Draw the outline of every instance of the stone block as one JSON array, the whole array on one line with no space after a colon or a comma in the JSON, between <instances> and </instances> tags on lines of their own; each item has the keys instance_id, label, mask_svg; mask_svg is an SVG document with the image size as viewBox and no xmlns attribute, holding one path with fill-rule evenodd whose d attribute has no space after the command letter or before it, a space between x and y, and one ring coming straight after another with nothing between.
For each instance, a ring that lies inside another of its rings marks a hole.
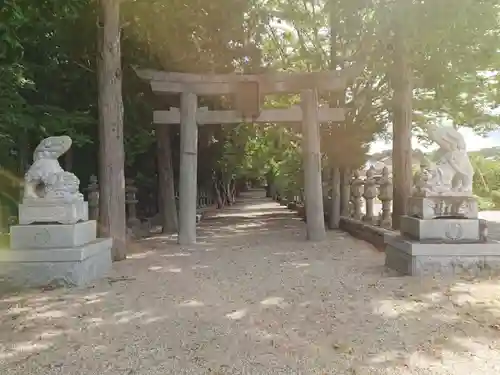
<instances>
[{"instance_id":1,"label":"stone block","mask_svg":"<svg viewBox=\"0 0 500 375\"><path fill-rule=\"evenodd\" d=\"M95 241L97 229L96 221L91 220L74 224L48 224L26 225L20 225L12 226L10 232L10 239L11 249L40 249L63 248L70 248L77 247Z\"/></svg>"},{"instance_id":2,"label":"stone block","mask_svg":"<svg viewBox=\"0 0 500 375\"><path fill-rule=\"evenodd\" d=\"M402 216L400 224L400 231L402 235L411 239L418 240L424 242L454 243L473 242L485 242L481 234L480 219L456 219L452 218L440 219L422 219L406 216Z\"/></svg>"},{"instance_id":3,"label":"stone block","mask_svg":"<svg viewBox=\"0 0 500 375\"><path fill-rule=\"evenodd\" d=\"M81 200L77 200L69 202L58 200L33 199L31 200L26 200L21 204L19 206L19 224L24 225L35 223L50 223L73 224L82 221L88 221L88 202Z\"/></svg>"},{"instance_id":4,"label":"stone block","mask_svg":"<svg viewBox=\"0 0 500 375\"><path fill-rule=\"evenodd\" d=\"M384 251L387 240L391 237L397 235L397 232L391 231L378 226L372 225L366 222L347 217L340 217L340 228L356 238L361 239L373 245L376 249L380 251Z\"/></svg>"},{"instance_id":5,"label":"stone block","mask_svg":"<svg viewBox=\"0 0 500 375\"><path fill-rule=\"evenodd\" d=\"M472 196L458 196L460 195L447 196L441 195L443 196L433 196L427 197L413 196L409 198L408 202L409 212L409 216L416 217L423 219L432 219L438 217L450 217L454 218L459 217L474 219L478 219L478 210L477 199Z\"/></svg>"},{"instance_id":6,"label":"stone block","mask_svg":"<svg viewBox=\"0 0 500 375\"><path fill-rule=\"evenodd\" d=\"M464 272L476 274L483 270L490 269L500 269L500 242L494 241L485 243L429 244L416 242L400 237L388 239L385 250L386 257L385 264L388 268L393 269L404 275L420 276L437 274L446 275L451 275Z\"/></svg>"},{"instance_id":7,"label":"stone block","mask_svg":"<svg viewBox=\"0 0 500 375\"><path fill-rule=\"evenodd\" d=\"M104 276L110 269L112 264L111 253L112 239L98 239L88 244L74 248L35 250L30 249L22 250L0 250L0 280L8 285L16 287L37 287L50 285L61 286L82 286Z\"/></svg>"}]
</instances>

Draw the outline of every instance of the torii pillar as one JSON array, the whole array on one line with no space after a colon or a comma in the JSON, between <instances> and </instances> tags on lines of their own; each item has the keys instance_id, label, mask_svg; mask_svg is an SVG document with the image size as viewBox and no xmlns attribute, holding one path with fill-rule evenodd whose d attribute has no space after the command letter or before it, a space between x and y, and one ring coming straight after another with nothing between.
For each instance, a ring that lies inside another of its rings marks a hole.
<instances>
[{"instance_id":1,"label":"torii pillar","mask_svg":"<svg viewBox=\"0 0 500 375\"><path fill-rule=\"evenodd\" d=\"M320 126L318 117L318 98L316 90L310 89L302 91L301 96L301 102L303 114L302 124L303 140L303 158L304 180L305 202L307 233L307 239L311 241L323 241L326 237L326 233L324 219L324 209L322 188L320 138Z\"/></svg>"},{"instance_id":2,"label":"torii pillar","mask_svg":"<svg viewBox=\"0 0 500 375\"><path fill-rule=\"evenodd\" d=\"M189 92L182 92L181 97L180 141L180 164L179 187L179 224L178 243L181 245L190 245L196 243L196 210L197 204L196 200L197 190L197 169L198 127L196 116L198 108L198 99L196 94Z\"/></svg>"},{"instance_id":3,"label":"torii pillar","mask_svg":"<svg viewBox=\"0 0 500 375\"><path fill-rule=\"evenodd\" d=\"M197 106L198 96L211 96L232 95L241 93L242 84L254 86L263 95L279 93L302 93L302 106L295 106L285 109L264 109L252 121L263 123L281 123L302 122L304 141L304 158L307 228L307 238L312 241L320 241L326 238L323 210L319 123L344 120L344 108L319 107L317 92L338 91L345 88L349 80L359 75L365 66L356 64L341 71L298 73L278 72L264 75L216 74L201 74L162 72L144 69L136 71L140 78L149 81L152 91L156 93L172 93L181 94L181 110L171 108L167 111L154 111L152 121L156 124L181 124L181 145L179 195L179 231L178 242L182 245L190 245L196 243L197 150L198 125L215 124L236 124L246 121L244 112L232 110L212 111L206 110L200 111Z\"/></svg>"}]
</instances>

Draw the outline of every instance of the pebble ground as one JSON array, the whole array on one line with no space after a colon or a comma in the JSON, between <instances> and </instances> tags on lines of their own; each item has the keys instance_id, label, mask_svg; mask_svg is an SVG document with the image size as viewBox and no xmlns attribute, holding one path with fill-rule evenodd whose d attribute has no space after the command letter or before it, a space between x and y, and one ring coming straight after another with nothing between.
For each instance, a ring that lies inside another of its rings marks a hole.
<instances>
[{"instance_id":1,"label":"pebble ground","mask_svg":"<svg viewBox=\"0 0 500 375\"><path fill-rule=\"evenodd\" d=\"M263 193L252 191L237 205L204 220L199 231L200 243L191 247L179 247L171 237L159 236L132 244L130 259L115 264L110 276L89 287L77 289L40 290L0 297L0 375L80 375L253 374L367 374L407 375L414 374L500 374L500 284L497 277L443 279L399 277L383 269L384 256L365 243L340 232L331 231L323 244L312 244L305 241L304 224L284 208L263 198Z\"/></svg>"}]
</instances>

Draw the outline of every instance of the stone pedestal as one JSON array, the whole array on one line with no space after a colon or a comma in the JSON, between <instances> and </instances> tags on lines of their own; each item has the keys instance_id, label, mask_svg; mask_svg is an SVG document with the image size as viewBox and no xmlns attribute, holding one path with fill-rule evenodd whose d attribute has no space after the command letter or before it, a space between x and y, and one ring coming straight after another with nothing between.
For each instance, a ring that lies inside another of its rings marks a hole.
<instances>
[{"instance_id":1,"label":"stone pedestal","mask_svg":"<svg viewBox=\"0 0 500 375\"><path fill-rule=\"evenodd\" d=\"M96 239L96 221L85 221L74 224L53 224L19 225L11 227L11 248L0 250L0 279L14 286L21 287L34 287L50 285L69 286L81 286L105 275L111 268L111 253L112 239Z\"/></svg>"},{"instance_id":2,"label":"stone pedestal","mask_svg":"<svg viewBox=\"0 0 500 375\"><path fill-rule=\"evenodd\" d=\"M33 154L33 163L25 174L23 200L19 207L19 225L11 227L10 240L10 248L0 249L0 282L17 287L37 287L50 285L71 286L80 286L104 275L111 267L111 255L112 239L96 239L96 222L88 220L88 204L79 191L80 180L73 174L63 170L57 160L71 147L72 141L69 136L46 137L36 148Z\"/></svg>"},{"instance_id":3,"label":"stone pedestal","mask_svg":"<svg viewBox=\"0 0 500 375\"><path fill-rule=\"evenodd\" d=\"M483 229L484 225L482 220L478 219L420 219L403 215L400 222L400 231L402 236L417 241L428 243L474 243L486 241L486 234Z\"/></svg>"},{"instance_id":4,"label":"stone pedestal","mask_svg":"<svg viewBox=\"0 0 500 375\"><path fill-rule=\"evenodd\" d=\"M11 227L10 236L11 234L10 246L12 250L19 250L35 248L38 249L64 248L71 248L81 246L96 240L97 223L94 219L76 224L57 224L45 225L41 224L35 225L17 225Z\"/></svg>"},{"instance_id":5,"label":"stone pedestal","mask_svg":"<svg viewBox=\"0 0 500 375\"><path fill-rule=\"evenodd\" d=\"M35 199L25 199L19 206L19 223L25 225L35 223L50 223L73 224L82 221L88 221L88 203L83 200L78 200L67 202L57 200Z\"/></svg>"},{"instance_id":6,"label":"stone pedestal","mask_svg":"<svg viewBox=\"0 0 500 375\"><path fill-rule=\"evenodd\" d=\"M413 196L409 198L408 205L409 215L423 219L433 219L439 217L458 217L474 219L478 218L478 207L476 198L468 195L453 195L449 196L437 195L431 196Z\"/></svg>"},{"instance_id":7,"label":"stone pedestal","mask_svg":"<svg viewBox=\"0 0 500 375\"><path fill-rule=\"evenodd\" d=\"M386 236L385 241L386 266L405 275L412 275L453 274L460 272L476 273L486 269L500 269L500 243L495 241L488 241L486 221L475 218L470 219L451 217L443 217L432 219L424 219L407 216L401 217L400 236Z\"/></svg>"},{"instance_id":8,"label":"stone pedestal","mask_svg":"<svg viewBox=\"0 0 500 375\"><path fill-rule=\"evenodd\" d=\"M445 243L433 244L414 241L401 237L387 238L385 251L386 257L385 265L390 268L395 270L404 275L421 276L439 274L445 274L450 275L462 272L466 272L474 274L484 270L493 269L500 269L500 243L495 241L484 243Z\"/></svg>"}]
</instances>

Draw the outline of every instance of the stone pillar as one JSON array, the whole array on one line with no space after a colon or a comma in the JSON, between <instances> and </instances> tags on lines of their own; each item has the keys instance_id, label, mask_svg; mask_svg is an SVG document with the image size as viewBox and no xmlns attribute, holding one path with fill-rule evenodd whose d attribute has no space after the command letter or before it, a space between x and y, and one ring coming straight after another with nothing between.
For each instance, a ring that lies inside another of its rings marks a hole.
<instances>
[{"instance_id":1,"label":"stone pillar","mask_svg":"<svg viewBox=\"0 0 500 375\"><path fill-rule=\"evenodd\" d=\"M301 102L303 114L303 150L305 201L307 232L307 239L313 241L323 241L326 237L324 218L324 211L322 195L321 166L320 142L318 112L318 98L315 90L304 90L301 94Z\"/></svg>"},{"instance_id":2,"label":"stone pillar","mask_svg":"<svg viewBox=\"0 0 500 375\"><path fill-rule=\"evenodd\" d=\"M339 168L333 168L332 171L331 181L332 187L331 208L329 220L329 229L338 229L339 227L341 211L340 207L341 199L341 177Z\"/></svg>"},{"instance_id":3,"label":"stone pillar","mask_svg":"<svg viewBox=\"0 0 500 375\"><path fill-rule=\"evenodd\" d=\"M198 209L202 208L202 191L201 193L198 189L196 200L196 208Z\"/></svg>"},{"instance_id":4,"label":"stone pillar","mask_svg":"<svg viewBox=\"0 0 500 375\"><path fill-rule=\"evenodd\" d=\"M125 190L126 192L126 201L128 217L127 218L127 225L132 228L140 225L140 221L137 217L137 212L136 207L137 201L136 197L137 189L134 184L134 180L128 177L125 182L126 184Z\"/></svg>"},{"instance_id":5,"label":"stone pillar","mask_svg":"<svg viewBox=\"0 0 500 375\"><path fill-rule=\"evenodd\" d=\"M375 170L372 165L366 172L366 180L365 180L363 196L365 198L366 206L366 213L363 220L371 224L375 223L374 222L374 199L377 195L377 188L375 178L374 179Z\"/></svg>"},{"instance_id":6,"label":"stone pillar","mask_svg":"<svg viewBox=\"0 0 500 375\"><path fill-rule=\"evenodd\" d=\"M180 158L179 197L179 230L178 243L182 245L190 245L196 243L196 217L197 195L197 154L198 132L196 119L197 105L197 95L192 93L181 93L181 124L180 149L181 153Z\"/></svg>"},{"instance_id":7,"label":"stone pillar","mask_svg":"<svg viewBox=\"0 0 500 375\"><path fill-rule=\"evenodd\" d=\"M199 194L199 204L200 208L205 208L206 206L206 195L204 191L200 191Z\"/></svg>"},{"instance_id":8,"label":"stone pillar","mask_svg":"<svg viewBox=\"0 0 500 375\"><path fill-rule=\"evenodd\" d=\"M90 220L98 220L99 216L99 187L98 180L96 175L91 175L90 178L89 184L87 188L88 195L89 217Z\"/></svg>"},{"instance_id":9,"label":"stone pillar","mask_svg":"<svg viewBox=\"0 0 500 375\"><path fill-rule=\"evenodd\" d=\"M349 217L350 213L350 209L349 205L351 193L350 191L351 171L349 168L341 168L341 195L340 193L341 199L341 216Z\"/></svg>"},{"instance_id":10,"label":"stone pillar","mask_svg":"<svg viewBox=\"0 0 500 375\"><path fill-rule=\"evenodd\" d=\"M361 211L362 205L363 186L364 184L363 180L360 179L360 175L358 170L354 170L354 177L351 183L351 191L353 207L353 218L357 220L361 220L362 216L363 216Z\"/></svg>"},{"instance_id":11,"label":"stone pillar","mask_svg":"<svg viewBox=\"0 0 500 375\"><path fill-rule=\"evenodd\" d=\"M391 180L388 168L385 166L382 172L382 176L380 182L380 187L379 198L382 203L382 210L380 222L380 226L388 229L392 227L391 205L393 194L392 180Z\"/></svg>"}]
</instances>

